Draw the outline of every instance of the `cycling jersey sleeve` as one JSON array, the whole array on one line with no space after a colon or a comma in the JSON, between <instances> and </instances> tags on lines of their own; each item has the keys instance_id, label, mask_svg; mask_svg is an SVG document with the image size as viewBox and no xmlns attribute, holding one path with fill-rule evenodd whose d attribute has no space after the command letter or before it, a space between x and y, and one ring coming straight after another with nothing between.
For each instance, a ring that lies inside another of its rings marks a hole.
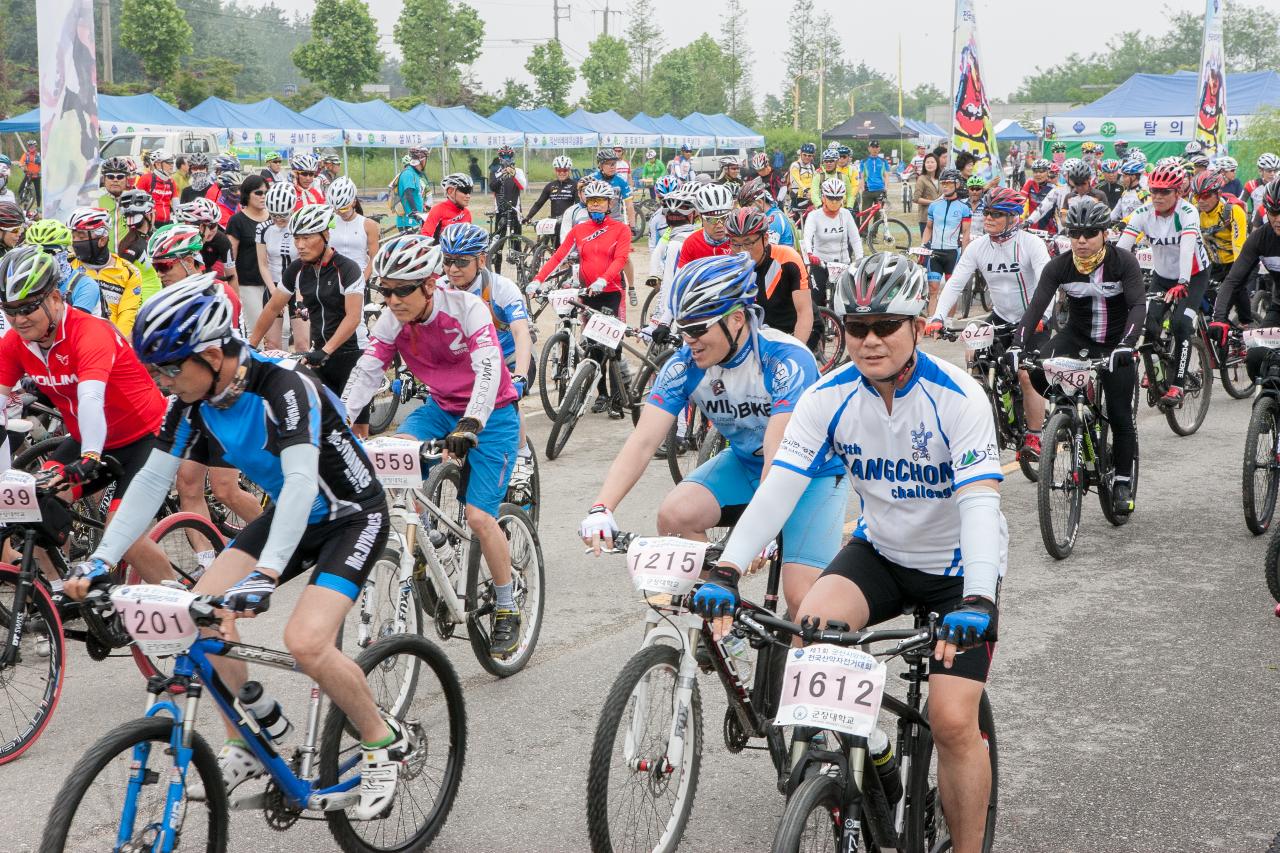
<instances>
[{"instance_id":1,"label":"cycling jersey sleeve","mask_svg":"<svg viewBox=\"0 0 1280 853\"><path fill-rule=\"evenodd\" d=\"M140 273L134 265L125 262L130 270L123 285L123 290L113 311L112 323L127 339L131 333L142 302L142 278Z\"/></svg>"},{"instance_id":2,"label":"cycling jersey sleeve","mask_svg":"<svg viewBox=\"0 0 1280 853\"><path fill-rule=\"evenodd\" d=\"M287 265L281 273L280 280L277 284L280 288L292 295L296 292L297 281L303 265L301 260L294 260Z\"/></svg>"},{"instance_id":3,"label":"cycling jersey sleeve","mask_svg":"<svg viewBox=\"0 0 1280 853\"><path fill-rule=\"evenodd\" d=\"M497 398L502 386L502 373L506 365L489 312L481 299L467 299L463 316L459 318L475 376L470 397L462 417L474 417L483 427L494 410Z\"/></svg>"},{"instance_id":4,"label":"cycling jersey sleeve","mask_svg":"<svg viewBox=\"0 0 1280 853\"><path fill-rule=\"evenodd\" d=\"M81 379L77 384L77 418L79 423L81 454L92 453L101 453L107 439L107 425L105 409L106 382L99 380L91 380Z\"/></svg>"},{"instance_id":5,"label":"cycling jersey sleeve","mask_svg":"<svg viewBox=\"0 0 1280 853\"><path fill-rule=\"evenodd\" d=\"M690 397L690 355L687 347L683 347L664 363L654 381L646 402L657 407L670 414L675 415L681 412L688 404Z\"/></svg>"},{"instance_id":6,"label":"cycling jersey sleeve","mask_svg":"<svg viewBox=\"0 0 1280 853\"><path fill-rule=\"evenodd\" d=\"M21 366L18 348L23 346L21 339L16 331L10 329L0 337L0 388L11 389L16 386L24 374Z\"/></svg>"},{"instance_id":7,"label":"cycling jersey sleeve","mask_svg":"<svg viewBox=\"0 0 1280 853\"><path fill-rule=\"evenodd\" d=\"M1248 227L1246 215L1242 204L1231 204L1232 256L1238 256L1248 235Z\"/></svg>"},{"instance_id":8,"label":"cycling jersey sleeve","mask_svg":"<svg viewBox=\"0 0 1280 853\"><path fill-rule=\"evenodd\" d=\"M771 398L770 416L793 413L805 389L813 385L819 378L817 364L811 354L794 345L785 345L761 358L766 386ZM762 347L763 339L757 335L755 344Z\"/></svg>"},{"instance_id":9,"label":"cycling jersey sleeve","mask_svg":"<svg viewBox=\"0 0 1280 853\"><path fill-rule=\"evenodd\" d=\"M1058 275L1040 275L1037 280L1037 285L1021 321L1012 338L1011 344L1021 347L1038 323L1040 318L1045 315L1053 301L1059 287L1062 282ZM1065 263L1071 263L1070 258Z\"/></svg>"},{"instance_id":10,"label":"cycling jersey sleeve","mask_svg":"<svg viewBox=\"0 0 1280 853\"><path fill-rule=\"evenodd\" d=\"M70 301L73 307L95 316L101 316L102 303L101 290L97 281L77 270L73 274L72 284L68 287L70 294Z\"/></svg>"},{"instance_id":11,"label":"cycling jersey sleeve","mask_svg":"<svg viewBox=\"0 0 1280 853\"><path fill-rule=\"evenodd\" d=\"M1059 194L1057 187L1047 194L1039 205L1027 218L1029 222L1038 222L1045 216L1054 210L1058 205Z\"/></svg>"},{"instance_id":12,"label":"cycling jersey sleeve","mask_svg":"<svg viewBox=\"0 0 1280 853\"><path fill-rule=\"evenodd\" d=\"M780 468L790 470L811 478L819 476L833 454L828 438L828 423L830 419L820 410L821 400L811 391L816 385L810 387L810 392L802 395L795 407L774 457L771 472Z\"/></svg>"},{"instance_id":13,"label":"cycling jersey sleeve","mask_svg":"<svg viewBox=\"0 0 1280 853\"><path fill-rule=\"evenodd\" d=\"M131 481L111 522L107 527L92 557L116 566L127 550L145 533L172 487L182 459L158 448L152 451L146 463Z\"/></svg>"},{"instance_id":14,"label":"cycling jersey sleeve","mask_svg":"<svg viewBox=\"0 0 1280 853\"><path fill-rule=\"evenodd\" d=\"M963 292L965 286L976 271L976 264L977 252L971 243L969 248L961 254L950 278L946 283L939 297L932 320L944 322L958 301Z\"/></svg>"},{"instance_id":15,"label":"cycling jersey sleeve","mask_svg":"<svg viewBox=\"0 0 1280 853\"><path fill-rule=\"evenodd\" d=\"M1178 235L1179 241L1178 283L1184 283L1189 282L1193 273L1200 233L1198 225L1198 216L1194 221L1190 221L1182 227Z\"/></svg>"},{"instance_id":16,"label":"cycling jersey sleeve","mask_svg":"<svg viewBox=\"0 0 1280 853\"><path fill-rule=\"evenodd\" d=\"M814 242L817 226L814 216L817 214L818 210L812 210L804 217L804 223L802 245L804 258L807 260L809 256L814 254Z\"/></svg>"},{"instance_id":17,"label":"cycling jersey sleeve","mask_svg":"<svg viewBox=\"0 0 1280 853\"><path fill-rule=\"evenodd\" d=\"M283 572L307 527L310 512L319 490L318 473L319 447L308 444L294 444L283 449L280 454L280 463L283 476L283 484L274 508L267 539L257 562L258 566L275 572L278 576Z\"/></svg>"},{"instance_id":18,"label":"cycling jersey sleeve","mask_svg":"<svg viewBox=\"0 0 1280 853\"><path fill-rule=\"evenodd\" d=\"M1256 229L1243 243L1226 278L1220 286L1213 312L1213 321L1225 322L1236 290L1243 286L1257 266L1260 258L1258 249L1265 233L1260 229ZM0 384L10 384L5 382L0 374Z\"/></svg>"},{"instance_id":19,"label":"cycling jersey sleeve","mask_svg":"<svg viewBox=\"0 0 1280 853\"><path fill-rule=\"evenodd\" d=\"M1040 239L1025 235L1031 238L1022 241L1021 245L1026 249L1026 266L1031 270L1027 280L1037 284L1050 259L1046 245ZM1053 305L1056 295L1056 290L1041 316L1047 323L1053 311ZM965 258L962 254L961 261Z\"/></svg>"}]
</instances>

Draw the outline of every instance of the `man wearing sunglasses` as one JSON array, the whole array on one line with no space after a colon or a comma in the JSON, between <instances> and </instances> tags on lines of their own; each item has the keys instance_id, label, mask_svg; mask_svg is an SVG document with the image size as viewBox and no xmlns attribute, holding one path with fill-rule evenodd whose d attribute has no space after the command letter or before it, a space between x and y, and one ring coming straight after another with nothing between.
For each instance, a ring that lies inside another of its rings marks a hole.
<instances>
[{"instance_id":1,"label":"man wearing sunglasses","mask_svg":"<svg viewBox=\"0 0 1280 853\"><path fill-rule=\"evenodd\" d=\"M471 293L439 286L444 254L423 235L403 235L384 244L375 258L374 270L387 305L371 329L371 342L354 369L342 396L349 412L366 406L384 382L384 371L398 354L410 371L432 390L429 398L400 425L400 434L422 441L444 439L448 454L468 466L465 515L468 525L475 534L493 578L496 603L489 632L491 656L506 660L520 645L522 619L513 584L510 546L496 519L517 454L520 427L515 405L518 395L506 367L489 310Z\"/></svg>"},{"instance_id":2,"label":"man wearing sunglasses","mask_svg":"<svg viewBox=\"0 0 1280 853\"><path fill-rule=\"evenodd\" d=\"M801 342L781 332L761 327L755 266L745 254L698 259L680 269L673 286L675 327L684 344L660 369L638 423L611 466L579 532L585 544L599 551L611 546L619 529L612 514L638 481L675 420L695 404L729 441L729 448L702 465L669 492L658 508L658 533L700 537L712 526L732 524L759 488L800 395L820 379L814 357ZM810 585L838 550L848 495L848 481L839 476L839 466L832 462L813 482L795 511L780 513L774 533L786 523L783 539L783 584L793 613ZM759 553L769 537L763 538L747 561Z\"/></svg>"},{"instance_id":3,"label":"man wearing sunglasses","mask_svg":"<svg viewBox=\"0 0 1280 853\"><path fill-rule=\"evenodd\" d=\"M474 188L473 182L467 174L458 172L445 176L441 181L441 187L445 197L442 201L432 206L428 213L420 233L437 242L440 238L441 232L447 227L457 223L469 223L473 221L469 206Z\"/></svg>"},{"instance_id":4,"label":"man wearing sunglasses","mask_svg":"<svg viewBox=\"0 0 1280 853\"><path fill-rule=\"evenodd\" d=\"M1231 327L1227 320L1227 314L1238 293L1247 292L1247 282L1261 263L1271 278L1271 298L1267 312L1261 322L1263 328L1280 326L1280 178L1276 178L1264 186L1259 199L1259 208L1266 217L1264 224L1252 231L1246 239L1219 290L1209 331L1224 347ZM1248 351L1246 365L1250 376L1257 380L1270 350L1264 347L1254 347ZM1259 287L1266 287L1265 280L1260 280Z\"/></svg>"},{"instance_id":5,"label":"man wearing sunglasses","mask_svg":"<svg viewBox=\"0 0 1280 853\"><path fill-rule=\"evenodd\" d=\"M58 288L58 269L53 257L37 246L23 246L0 258L0 310L10 327L0 340L0 398L5 398L24 376L30 377L58 411L69 432L44 463L76 496L86 484L93 491L105 487L102 454L111 454L123 471L106 517L109 524L128 485L145 466L166 408L164 399L127 342L108 321L71 309ZM167 557L157 544L145 537L131 544L126 557L147 582L158 583L173 576Z\"/></svg>"},{"instance_id":6,"label":"man wearing sunglasses","mask_svg":"<svg viewBox=\"0 0 1280 853\"><path fill-rule=\"evenodd\" d=\"M834 308L842 318L850 364L822 378L796 401L770 470L731 535L718 566L694 597L695 608L707 617L729 616L737 606L737 576L801 505L813 483L835 471L843 474L860 500L860 516L851 540L834 556L793 613L829 623L837 619L855 630L890 620L920 604L942 615L939 637L929 666L930 718L937 747L939 787L955 851L973 853L982 848L991 776L990 760L978 726L979 708L997 637L998 590L1005 570L1008 535L998 488L1002 477L991 408L977 382L962 368L918 350L929 286L923 269L904 256L880 252L869 256L836 286Z\"/></svg>"},{"instance_id":7,"label":"man wearing sunglasses","mask_svg":"<svg viewBox=\"0 0 1280 853\"><path fill-rule=\"evenodd\" d=\"M808 342L813 328L813 306L807 271L803 260L793 248L772 242L769 219L753 204L734 211L728 221L729 242L733 252L744 253L751 259L756 277L757 291L756 302L762 307L764 324L794 337L799 341Z\"/></svg>"},{"instance_id":8,"label":"man wearing sunglasses","mask_svg":"<svg viewBox=\"0 0 1280 853\"><path fill-rule=\"evenodd\" d=\"M1053 338L1041 355L1079 357L1083 351L1090 358L1109 357L1109 369L1101 376L1108 421L1113 432L1116 476L1113 492L1113 510L1120 515L1132 513L1131 476L1139 442L1131 402L1137 380L1135 347L1148 309L1142 271L1134 255L1106 242L1111 213L1104 203L1088 197L1069 206L1064 228L1071 241L1071 251L1053 258L1045 266L1006 356L1017 369L1024 348L1032 346L1036 329L1060 290L1067 302L1067 324ZM1041 370L1031 370L1031 380L1042 396L1049 386Z\"/></svg>"},{"instance_id":9,"label":"man wearing sunglasses","mask_svg":"<svg viewBox=\"0 0 1280 853\"><path fill-rule=\"evenodd\" d=\"M116 252L120 240L128 231L119 207L119 199L128 188L129 167L123 157L113 157L103 163L101 172L104 191L99 198L96 206L107 211L111 217L108 232L108 247L111 252Z\"/></svg>"},{"instance_id":10,"label":"man wearing sunglasses","mask_svg":"<svg viewBox=\"0 0 1280 853\"><path fill-rule=\"evenodd\" d=\"M294 155L290 162L290 172L292 181L297 189L299 200L299 207L308 204L325 204L324 194L316 183L318 167L318 161L314 155L304 153Z\"/></svg>"},{"instance_id":11,"label":"man wearing sunglasses","mask_svg":"<svg viewBox=\"0 0 1280 853\"><path fill-rule=\"evenodd\" d=\"M681 245L676 261L677 270L692 261L700 258L729 254L731 250L728 241L727 220L734 207L734 195L728 187L718 184L704 184L695 191L695 203L702 227L690 234Z\"/></svg>"},{"instance_id":12,"label":"man wearing sunglasses","mask_svg":"<svg viewBox=\"0 0 1280 853\"><path fill-rule=\"evenodd\" d=\"M1175 371L1170 380L1170 388L1158 402L1161 408L1168 410L1182 406L1188 361L1188 340L1194 329L1194 310L1201 304L1209 282L1208 258L1203 243L1198 209L1181 196L1189 183L1182 165L1171 163L1156 169L1148 179L1152 202L1138 208L1131 216L1116 246L1122 253L1131 251L1139 236L1146 235L1151 247L1153 259L1152 292L1164 294L1164 302L1153 304L1146 317L1148 340L1154 340L1159 333L1166 311L1172 311L1171 328L1175 344L1173 356ZM1209 365L1200 365L1201 370L1206 371Z\"/></svg>"}]
</instances>

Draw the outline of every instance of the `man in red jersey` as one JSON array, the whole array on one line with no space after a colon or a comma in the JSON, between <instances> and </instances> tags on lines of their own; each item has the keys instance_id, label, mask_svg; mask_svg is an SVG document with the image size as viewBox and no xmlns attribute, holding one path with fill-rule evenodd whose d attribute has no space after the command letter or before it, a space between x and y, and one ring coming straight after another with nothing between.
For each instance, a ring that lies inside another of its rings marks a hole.
<instances>
[{"instance_id":1,"label":"man in red jersey","mask_svg":"<svg viewBox=\"0 0 1280 853\"><path fill-rule=\"evenodd\" d=\"M686 238L681 248L676 265L678 269L694 259L717 255L728 255L731 250L728 237L727 220L734 207L734 195L728 186L717 184L706 184L696 191L696 204L702 226L701 230L695 231Z\"/></svg>"},{"instance_id":2,"label":"man in red jersey","mask_svg":"<svg viewBox=\"0 0 1280 853\"><path fill-rule=\"evenodd\" d=\"M431 238L434 242L439 240L440 232L446 227L453 224L472 222L472 217L468 208L473 190L473 182L466 173L453 173L441 179L441 186L445 195L445 199L431 207L420 233Z\"/></svg>"}]
</instances>

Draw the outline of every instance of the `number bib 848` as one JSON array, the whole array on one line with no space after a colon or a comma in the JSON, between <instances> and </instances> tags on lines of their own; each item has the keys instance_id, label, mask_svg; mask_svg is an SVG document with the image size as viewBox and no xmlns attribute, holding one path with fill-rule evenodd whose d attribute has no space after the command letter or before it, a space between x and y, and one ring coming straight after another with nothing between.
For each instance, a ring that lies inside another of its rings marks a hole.
<instances>
[{"instance_id":1,"label":"number bib 848","mask_svg":"<svg viewBox=\"0 0 1280 853\"><path fill-rule=\"evenodd\" d=\"M789 650L775 725L805 725L866 737L870 735L878 718L886 677L886 666L861 650L825 644Z\"/></svg>"}]
</instances>

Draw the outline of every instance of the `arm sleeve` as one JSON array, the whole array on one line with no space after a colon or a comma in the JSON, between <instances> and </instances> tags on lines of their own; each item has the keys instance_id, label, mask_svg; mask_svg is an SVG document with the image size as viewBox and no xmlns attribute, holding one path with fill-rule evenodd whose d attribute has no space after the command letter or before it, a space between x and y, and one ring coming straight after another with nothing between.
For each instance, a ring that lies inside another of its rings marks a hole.
<instances>
[{"instance_id":1,"label":"arm sleeve","mask_svg":"<svg viewBox=\"0 0 1280 853\"><path fill-rule=\"evenodd\" d=\"M1136 347L1137 339L1143 330L1146 314L1146 296L1141 267L1132 254L1126 253L1123 257L1122 286L1126 302L1129 307L1122 344L1129 347Z\"/></svg>"},{"instance_id":2,"label":"arm sleeve","mask_svg":"<svg viewBox=\"0 0 1280 853\"><path fill-rule=\"evenodd\" d=\"M1201 238L1198 223L1198 214L1196 220L1183 228L1179 235L1179 265L1178 282L1190 282L1197 248Z\"/></svg>"},{"instance_id":3,"label":"arm sleeve","mask_svg":"<svg viewBox=\"0 0 1280 853\"><path fill-rule=\"evenodd\" d=\"M953 272L939 296L933 318L944 322L949 313L954 307L963 292L965 286L976 270L976 252L971 248L961 254Z\"/></svg>"},{"instance_id":4,"label":"arm sleeve","mask_svg":"<svg viewBox=\"0 0 1280 853\"><path fill-rule=\"evenodd\" d=\"M502 383L504 364L501 348L487 308L480 299L469 300L463 322L475 378L470 398L462 417L474 417L483 426L493 412Z\"/></svg>"},{"instance_id":5,"label":"arm sleeve","mask_svg":"<svg viewBox=\"0 0 1280 853\"><path fill-rule=\"evenodd\" d=\"M350 374L342 394L342 401L348 412L360 412L369 402L380 387L383 380L383 373L397 353L396 343L401 327L400 323L385 309L375 322L371 331L369 344L357 361Z\"/></svg>"},{"instance_id":6,"label":"arm sleeve","mask_svg":"<svg viewBox=\"0 0 1280 853\"><path fill-rule=\"evenodd\" d=\"M802 245L802 253L807 261L808 256L814 254L814 237L817 227L810 224L815 211L811 211L805 215L804 221Z\"/></svg>"},{"instance_id":7,"label":"arm sleeve","mask_svg":"<svg viewBox=\"0 0 1280 853\"><path fill-rule=\"evenodd\" d=\"M960 522L960 548L963 564L963 594L982 596L994 602L996 598L1003 553L1007 551L1007 526L1000 509L1001 497L996 490L980 488L966 491L956 496Z\"/></svg>"},{"instance_id":8,"label":"arm sleeve","mask_svg":"<svg viewBox=\"0 0 1280 853\"><path fill-rule=\"evenodd\" d=\"M146 531L170 490L183 459L159 449L153 449L146 464L131 481L121 501L119 509L106 529L99 545L92 556L114 565L118 564L123 555Z\"/></svg>"},{"instance_id":9,"label":"arm sleeve","mask_svg":"<svg viewBox=\"0 0 1280 853\"><path fill-rule=\"evenodd\" d=\"M310 512L319 490L318 475L319 447L308 444L296 444L284 448L280 455L283 483L273 514L266 542L258 559L258 566L279 574L283 572L307 527Z\"/></svg>"},{"instance_id":10,"label":"arm sleeve","mask_svg":"<svg viewBox=\"0 0 1280 853\"><path fill-rule=\"evenodd\" d=\"M759 487L731 534L722 555L722 561L733 564L741 570L745 569L768 542L777 536L812 480L808 477L796 471L773 466Z\"/></svg>"},{"instance_id":11,"label":"arm sleeve","mask_svg":"<svg viewBox=\"0 0 1280 853\"><path fill-rule=\"evenodd\" d=\"M104 407L105 403L106 383L100 380L81 380L77 386L77 404L80 433L81 454L102 452L107 436L107 425Z\"/></svg>"},{"instance_id":12,"label":"arm sleeve","mask_svg":"<svg viewBox=\"0 0 1280 853\"><path fill-rule=\"evenodd\" d=\"M631 249L631 236L629 228L619 222L620 228L616 229L616 238L612 246L611 259L602 277L607 281L618 281L621 286L621 274L627 263Z\"/></svg>"},{"instance_id":13,"label":"arm sleeve","mask_svg":"<svg viewBox=\"0 0 1280 853\"><path fill-rule=\"evenodd\" d=\"M1244 284L1259 262L1258 247L1264 232L1260 229L1254 231L1244 243L1234 262L1229 273L1219 288L1213 312L1213 321L1226 321L1235 291Z\"/></svg>"}]
</instances>

